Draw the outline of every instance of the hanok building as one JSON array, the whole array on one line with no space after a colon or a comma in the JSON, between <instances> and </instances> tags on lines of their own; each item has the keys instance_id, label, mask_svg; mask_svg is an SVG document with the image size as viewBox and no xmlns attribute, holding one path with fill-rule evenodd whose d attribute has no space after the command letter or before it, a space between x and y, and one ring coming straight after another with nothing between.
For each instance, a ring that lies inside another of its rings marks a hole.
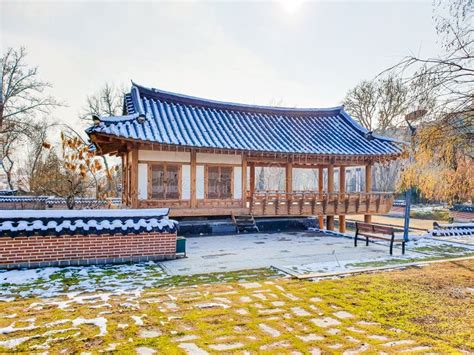
<instances>
[{"instance_id":1,"label":"hanok building","mask_svg":"<svg viewBox=\"0 0 474 355\"><path fill-rule=\"evenodd\" d=\"M170 207L170 216L220 216L239 215L270 216L318 216L321 229L325 216L329 230L334 229L334 216L339 216L340 231L345 231L345 216L351 214L364 214L366 221L370 221L370 215L389 212L393 201L393 194L384 192L372 192L371 169L374 163L392 160L400 156L402 148L399 143L391 139L374 135L362 127L340 107L318 109L270 107L221 102L182 95L144 87L133 84L130 93L125 94L122 117L95 117L94 125L86 131L100 154L109 154L121 157L123 164L123 204L133 208ZM283 170L285 175L285 190L256 190L256 167L270 167ZM346 167L365 166L365 188L363 192L346 193ZM294 171L308 169L317 169L315 185L306 190L294 190ZM335 167L339 171L335 185ZM324 184L323 171L328 180Z\"/></svg>"}]
</instances>

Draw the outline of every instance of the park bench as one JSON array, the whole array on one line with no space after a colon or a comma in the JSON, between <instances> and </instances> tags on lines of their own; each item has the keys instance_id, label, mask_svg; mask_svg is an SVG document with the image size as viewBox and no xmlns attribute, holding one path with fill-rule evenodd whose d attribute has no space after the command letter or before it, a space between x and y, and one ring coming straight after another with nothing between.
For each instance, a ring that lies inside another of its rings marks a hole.
<instances>
[{"instance_id":1,"label":"park bench","mask_svg":"<svg viewBox=\"0 0 474 355\"><path fill-rule=\"evenodd\" d=\"M366 246L368 246L369 238L390 241L390 255L393 255L393 243L397 242L402 244L402 254L405 254L405 240L401 239L395 239L395 233L394 228L386 226L377 225L369 223L356 222L356 231L355 235L354 246L357 247L358 237L366 237Z\"/></svg>"}]
</instances>

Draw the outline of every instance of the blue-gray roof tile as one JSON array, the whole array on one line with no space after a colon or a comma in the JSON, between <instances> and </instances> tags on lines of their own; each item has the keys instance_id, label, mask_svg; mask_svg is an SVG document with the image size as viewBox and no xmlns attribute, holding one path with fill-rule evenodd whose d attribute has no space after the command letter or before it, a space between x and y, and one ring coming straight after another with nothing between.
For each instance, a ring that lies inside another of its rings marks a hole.
<instances>
[{"instance_id":1,"label":"blue-gray roof tile","mask_svg":"<svg viewBox=\"0 0 474 355\"><path fill-rule=\"evenodd\" d=\"M344 111L343 107L320 109L270 107L229 103L197 98L144 87L134 84L130 92L124 96L124 115L117 117L101 117L101 123L91 127L86 131L90 134L97 133L154 143L191 147L227 149L281 153L334 155L395 156L401 153L402 148L400 143L389 138L374 135L370 141L366 136L367 130L361 126ZM146 118L140 123L139 116Z\"/></svg>"}]
</instances>

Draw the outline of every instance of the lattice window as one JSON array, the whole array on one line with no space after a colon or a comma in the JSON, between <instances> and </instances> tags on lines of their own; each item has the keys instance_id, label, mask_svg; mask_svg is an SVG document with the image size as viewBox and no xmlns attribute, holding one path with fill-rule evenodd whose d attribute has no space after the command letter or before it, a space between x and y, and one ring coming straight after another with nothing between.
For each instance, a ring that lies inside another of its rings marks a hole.
<instances>
[{"instance_id":1,"label":"lattice window","mask_svg":"<svg viewBox=\"0 0 474 355\"><path fill-rule=\"evenodd\" d=\"M174 199L180 199L180 181L181 179L180 174L181 168L179 165L167 164L152 164L150 168L151 172L150 176L151 178L149 184L149 196L153 199L159 200Z\"/></svg>"},{"instance_id":2,"label":"lattice window","mask_svg":"<svg viewBox=\"0 0 474 355\"><path fill-rule=\"evenodd\" d=\"M207 166L207 194L206 198L211 199L227 199L232 198L233 174L233 167L215 166Z\"/></svg>"}]
</instances>

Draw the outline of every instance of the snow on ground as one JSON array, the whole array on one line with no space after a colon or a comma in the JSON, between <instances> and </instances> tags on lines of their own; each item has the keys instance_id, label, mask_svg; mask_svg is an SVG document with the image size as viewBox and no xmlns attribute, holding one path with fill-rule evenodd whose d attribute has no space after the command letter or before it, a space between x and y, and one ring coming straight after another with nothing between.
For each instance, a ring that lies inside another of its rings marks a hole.
<instances>
[{"instance_id":1,"label":"snow on ground","mask_svg":"<svg viewBox=\"0 0 474 355\"><path fill-rule=\"evenodd\" d=\"M438 238L434 238L428 235L422 236L410 236L410 240L406 245L406 254L402 255L395 249L393 257L388 254L372 258L368 258L364 255L351 259L340 260L335 252L334 255L334 260L306 264L286 265L281 269L297 274L302 274L318 272L319 273L327 273L348 271L360 268L394 265L436 258L444 258L461 257L470 255L474 255L474 243L462 245L452 242L452 240L441 240ZM370 244L387 244L387 242L378 242ZM470 236L470 240L474 242L474 236ZM463 236L465 240L467 236Z\"/></svg>"},{"instance_id":2,"label":"snow on ground","mask_svg":"<svg viewBox=\"0 0 474 355\"><path fill-rule=\"evenodd\" d=\"M441 258L471 255L474 253L474 242L470 245L433 237L416 237L407 244L407 253L401 256L400 246L396 247L393 256L389 255L388 243L383 241L366 245L362 241L356 249L353 245L353 239L319 232L297 232L299 233L249 234L192 238L188 239L188 257L159 263L150 262L146 263L102 266L74 267L0 271L0 302L11 302L17 297L28 297L32 296L51 297L63 295L78 302L81 293L90 293L99 292L104 295L117 294L135 294L146 288L172 284L172 279L178 275L190 275L228 272L232 271L274 267L289 273L334 272L366 267L397 264L432 258ZM61 307L68 307L67 300ZM474 241L474 235L469 240ZM107 298L102 303L107 304Z\"/></svg>"},{"instance_id":3,"label":"snow on ground","mask_svg":"<svg viewBox=\"0 0 474 355\"><path fill-rule=\"evenodd\" d=\"M0 284L5 284L18 285L30 283L33 283L40 280L44 280L46 281L50 279L51 275L61 270L60 268L49 268L32 269L24 270L13 270L6 272L0 273Z\"/></svg>"},{"instance_id":4,"label":"snow on ground","mask_svg":"<svg viewBox=\"0 0 474 355\"><path fill-rule=\"evenodd\" d=\"M18 270L0 271L0 301L7 301L13 296L27 297L34 296L51 297L64 294L100 291L117 293L134 291L153 286L160 282L166 275L160 265L153 262L148 263L102 266L26 269Z\"/></svg>"}]
</instances>

